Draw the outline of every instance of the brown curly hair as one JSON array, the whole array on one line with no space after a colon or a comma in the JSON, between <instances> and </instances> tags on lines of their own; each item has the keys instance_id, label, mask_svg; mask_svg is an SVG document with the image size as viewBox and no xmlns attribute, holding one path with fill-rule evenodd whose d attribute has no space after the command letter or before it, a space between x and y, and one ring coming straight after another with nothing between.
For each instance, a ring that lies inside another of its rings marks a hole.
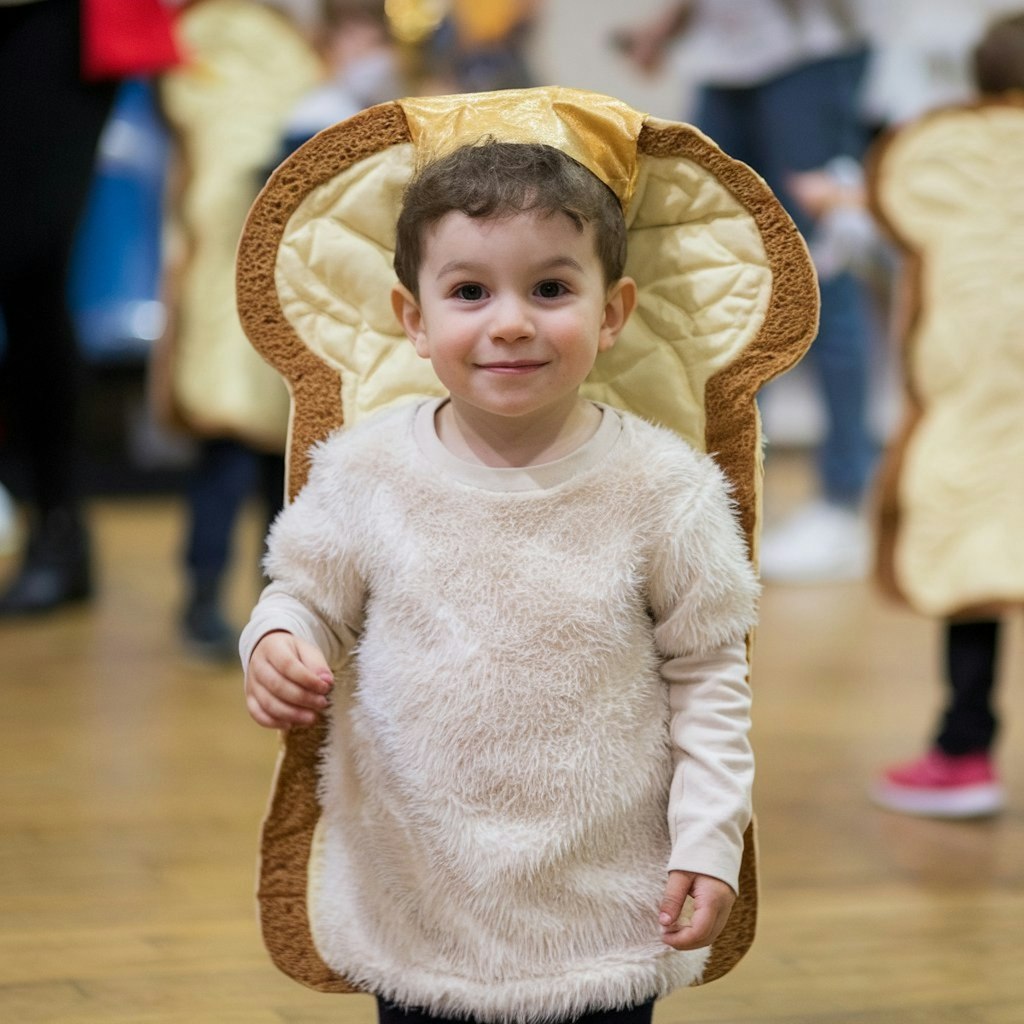
<instances>
[{"instance_id":1,"label":"brown curly hair","mask_svg":"<svg viewBox=\"0 0 1024 1024\"><path fill-rule=\"evenodd\" d=\"M398 220L394 266L401 283L418 297L418 273L423 257L424 232L449 212L458 211L472 218L501 218L527 211L567 215L581 232L586 224L593 225L598 255L607 285L622 277L626 256L626 228L622 209L615 194L587 168L557 148L543 144L499 142L489 138L461 148L425 166L407 186Z\"/></svg>"}]
</instances>

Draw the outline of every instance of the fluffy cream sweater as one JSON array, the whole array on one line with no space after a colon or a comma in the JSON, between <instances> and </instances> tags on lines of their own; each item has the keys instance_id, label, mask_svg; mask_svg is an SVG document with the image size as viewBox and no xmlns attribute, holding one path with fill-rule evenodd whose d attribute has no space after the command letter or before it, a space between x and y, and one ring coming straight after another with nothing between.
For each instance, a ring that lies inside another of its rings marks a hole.
<instances>
[{"instance_id":1,"label":"fluffy cream sweater","mask_svg":"<svg viewBox=\"0 0 1024 1024\"><path fill-rule=\"evenodd\" d=\"M669 867L710 874L736 886L753 773L744 638L754 620L757 587L719 469L671 433L605 407L595 437L565 459L530 469L495 469L462 463L436 439L433 401L399 409L334 436L316 451L308 484L273 526L266 565L273 579L242 636L243 662L264 633L282 627L318 644L336 670L337 681L321 775L322 818L311 875L310 919L319 952L333 968L374 993L431 1011L497 1022L526 1022L641 1002L699 978L707 951L675 953L660 941L657 911Z\"/></svg>"}]
</instances>

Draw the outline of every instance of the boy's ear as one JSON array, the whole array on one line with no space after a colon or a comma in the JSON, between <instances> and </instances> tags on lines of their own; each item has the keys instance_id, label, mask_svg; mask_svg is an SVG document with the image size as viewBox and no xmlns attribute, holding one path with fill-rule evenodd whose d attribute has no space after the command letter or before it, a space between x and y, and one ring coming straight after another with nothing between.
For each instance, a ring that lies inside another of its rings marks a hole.
<instances>
[{"instance_id":1,"label":"boy's ear","mask_svg":"<svg viewBox=\"0 0 1024 1024\"><path fill-rule=\"evenodd\" d=\"M626 322L637 304L638 289L635 281L629 277L622 277L609 288L607 294L599 341L599 351L606 351L613 346Z\"/></svg>"},{"instance_id":2,"label":"boy's ear","mask_svg":"<svg viewBox=\"0 0 1024 1024\"><path fill-rule=\"evenodd\" d=\"M426 345L426 336L421 309L414 295L402 283L396 283L393 287L391 293L391 303L396 317L421 357L427 358L429 354Z\"/></svg>"}]
</instances>

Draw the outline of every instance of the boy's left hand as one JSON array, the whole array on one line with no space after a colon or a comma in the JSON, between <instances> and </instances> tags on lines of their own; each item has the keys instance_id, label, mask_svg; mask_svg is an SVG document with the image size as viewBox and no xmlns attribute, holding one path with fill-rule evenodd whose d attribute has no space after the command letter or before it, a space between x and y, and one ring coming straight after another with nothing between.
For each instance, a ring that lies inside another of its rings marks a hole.
<instances>
[{"instance_id":1,"label":"boy's left hand","mask_svg":"<svg viewBox=\"0 0 1024 1024\"><path fill-rule=\"evenodd\" d=\"M662 930L662 941L676 950L695 950L711 944L722 932L737 896L728 884L714 877L680 871L671 871L659 912L659 920ZM680 920L687 895L693 899L692 916Z\"/></svg>"}]
</instances>

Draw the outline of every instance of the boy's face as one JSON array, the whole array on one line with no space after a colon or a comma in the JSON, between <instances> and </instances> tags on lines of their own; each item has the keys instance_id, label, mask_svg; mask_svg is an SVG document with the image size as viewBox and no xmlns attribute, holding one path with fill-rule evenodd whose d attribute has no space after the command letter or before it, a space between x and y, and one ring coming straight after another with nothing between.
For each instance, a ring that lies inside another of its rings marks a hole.
<instances>
[{"instance_id":1,"label":"boy's face","mask_svg":"<svg viewBox=\"0 0 1024 1024\"><path fill-rule=\"evenodd\" d=\"M635 284L626 277L606 288L591 226L580 231L565 214L547 215L530 211L499 219L475 219L458 212L448 213L426 233L417 300L399 284L393 295L394 309L420 356L429 359L457 409L504 417L529 417L571 407L599 352L610 349L635 303Z\"/></svg>"}]
</instances>

